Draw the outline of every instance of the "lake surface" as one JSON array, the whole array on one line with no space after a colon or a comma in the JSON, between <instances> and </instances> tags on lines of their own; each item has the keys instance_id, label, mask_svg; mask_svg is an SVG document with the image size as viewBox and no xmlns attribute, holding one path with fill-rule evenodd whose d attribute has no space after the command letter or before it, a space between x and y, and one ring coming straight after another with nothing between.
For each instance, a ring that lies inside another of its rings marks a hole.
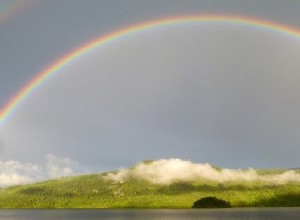
<instances>
[{"instance_id":1,"label":"lake surface","mask_svg":"<svg viewBox=\"0 0 300 220\"><path fill-rule=\"evenodd\" d=\"M230 209L59 209L4 209L0 210L0 220L96 220L100 219L111 220L197 220L254 220L300 220L300 208L232 208Z\"/></svg>"}]
</instances>

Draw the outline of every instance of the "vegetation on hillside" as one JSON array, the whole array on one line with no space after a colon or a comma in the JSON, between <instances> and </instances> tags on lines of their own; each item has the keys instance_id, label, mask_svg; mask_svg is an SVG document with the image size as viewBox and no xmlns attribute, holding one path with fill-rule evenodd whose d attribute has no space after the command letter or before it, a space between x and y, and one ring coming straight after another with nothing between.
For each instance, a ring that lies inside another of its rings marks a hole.
<instances>
[{"instance_id":1,"label":"vegetation on hillside","mask_svg":"<svg viewBox=\"0 0 300 220\"><path fill-rule=\"evenodd\" d=\"M201 179L190 181L177 181L170 184L156 184L144 179L133 176L128 176L121 181L112 180L105 178L106 174L100 174L86 175L71 177L67 177L26 185L14 186L0 190L0 207L3 208L192 208L195 201L205 197L217 197L218 199L230 202L231 207L285 207L300 206L300 183L275 184L266 183L261 181L247 182L231 181L222 183ZM263 170L263 176L275 171Z\"/></svg>"}]
</instances>

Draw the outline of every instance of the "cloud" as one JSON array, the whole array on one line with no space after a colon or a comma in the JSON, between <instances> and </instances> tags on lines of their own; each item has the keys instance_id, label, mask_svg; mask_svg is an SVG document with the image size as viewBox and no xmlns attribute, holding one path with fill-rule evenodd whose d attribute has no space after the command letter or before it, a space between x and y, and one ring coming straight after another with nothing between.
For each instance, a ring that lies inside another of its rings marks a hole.
<instances>
[{"instance_id":1,"label":"cloud","mask_svg":"<svg viewBox=\"0 0 300 220\"><path fill-rule=\"evenodd\" d=\"M47 165L48 173L50 178L55 178L64 176L68 176L74 174L73 167L77 166L77 163L72 160L68 158L60 158L50 154L48 155L47 156Z\"/></svg>"},{"instance_id":2,"label":"cloud","mask_svg":"<svg viewBox=\"0 0 300 220\"><path fill-rule=\"evenodd\" d=\"M31 183L44 180L51 178L54 178L73 175L77 173L74 169L79 167L76 162L69 158L62 158L49 154L46 158L45 164L41 165L30 163L23 163L15 160L11 160L3 162L0 161L0 187L6 187L14 185L18 185Z\"/></svg>"},{"instance_id":3,"label":"cloud","mask_svg":"<svg viewBox=\"0 0 300 220\"><path fill-rule=\"evenodd\" d=\"M255 170L251 168L245 170L235 169L222 169L216 168L208 163L200 164L189 161L178 159L163 159L155 161L138 163L137 165L132 168L126 169L121 169L116 172L108 173L105 177L105 179L116 181L126 181L126 178L132 177L145 179L155 184L171 184L175 182L182 181L207 180L223 183L232 181L237 182L242 182L261 181L267 184L284 184L292 182L300 183L300 174L293 170L289 170L278 174L260 174ZM74 160L64 157L60 157L50 154L46 156L46 160L44 165L39 165L31 163L22 163L18 161L12 160L4 162L0 162L0 187L5 187L15 185L26 184L51 178L81 174L77 171L81 168Z\"/></svg>"},{"instance_id":4,"label":"cloud","mask_svg":"<svg viewBox=\"0 0 300 220\"><path fill-rule=\"evenodd\" d=\"M12 160L4 162L0 162L0 187L6 186L23 184L30 183L36 180L37 174L39 173L40 169L37 165L29 163L21 163L17 161Z\"/></svg>"},{"instance_id":5,"label":"cloud","mask_svg":"<svg viewBox=\"0 0 300 220\"><path fill-rule=\"evenodd\" d=\"M179 159L162 159L148 163L140 163L131 169L122 169L115 173L110 173L106 175L106 179L117 181L122 181L131 176L144 179L156 184L170 184L179 181L190 181L203 179L212 181L221 182L239 181L240 182L261 181L273 184L283 184L291 182L300 182L300 175L294 171L288 171L278 174L261 175L257 173L257 171L251 168L245 170L223 169L218 169L207 163L203 164L192 163L192 162Z\"/></svg>"}]
</instances>

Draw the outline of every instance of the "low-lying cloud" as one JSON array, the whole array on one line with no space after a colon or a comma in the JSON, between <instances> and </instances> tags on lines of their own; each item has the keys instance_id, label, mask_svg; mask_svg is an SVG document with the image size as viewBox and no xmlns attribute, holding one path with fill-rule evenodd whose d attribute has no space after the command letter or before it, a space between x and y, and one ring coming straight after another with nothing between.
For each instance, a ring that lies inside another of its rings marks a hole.
<instances>
[{"instance_id":1,"label":"low-lying cloud","mask_svg":"<svg viewBox=\"0 0 300 220\"><path fill-rule=\"evenodd\" d=\"M244 170L238 169L222 169L216 168L208 163L200 164L178 159L162 159L157 161L143 162L138 164L132 168L119 170L116 172L108 173L104 178L109 180L118 181L126 181L127 178L131 177L144 179L155 184L171 184L175 182L184 181L207 180L221 183L228 182L248 182L261 181L270 184L284 184L293 182L300 183L300 174L293 170L289 170L275 174L259 174L256 170L249 168ZM76 170L80 166L70 158L62 158L50 154L46 156L46 162L44 166L30 163L22 163L18 161L12 160L4 162L0 162L0 187L5 187L15 185L25 184L48 179L79 174Z\"/></svg>"},{"instance_id":2,"label":"low-lying cloud","mask_svg":"<svg viewBox=\"0 0 300 220\"><path fill-rule=\"evenodd\" d=\"M170 184L179 181L188 181L201 180L201 179L219 182L226 182L235 181L242 182L261 181L272 184L283 184L291 182L300 182L300 174L292 170L289 170L279 174L275 174L261 175L255 170L251 168L245 170L223 169L217 169L207 163L203 164L191 163L193 162L179 159L163 159L147 163L140 163L131 169L122 169L114 173L110 173L105 176L106 179L117 181L123 181L130 176L147 180L155 184Z\"/></svg>"},{"instance_id":3,"label":"low-lying cloud","mask_svg":"<svg viewBox=\"0 0 300 220\"><path fill-rule=\"evenodd\" d=\"M38 171L40 171L38 166L30 163L21 163L17 161L12 160L4 162L0 162L0 186L5 186L23 184L33 182L35 178L34 176L40 172Z\"/></svg>"},{"instance_id":4,"label":"low-lying cloud","mask_svg":"<svg viewBox=\"0 0 300 220\"><path fill-rule=\"evenodd\" d=\"M69 158L60 158L53 155L47 155L47 166L48 174L50 178L57 178L57 177L73 175L74 174L73 167L77 166L77 163L72 160Z\"/></svg>"},{"instance_id":5,"label":"low-lying cloud","mask_svg":"<svg viewBox=\"0 0 300 220\"><path fill-rule=\"evenodd\" d=\"M74 161L68 158L61 158L50 154L46 156L46 165L40 165L29 163L22 163L18 161L12 160L4 162L0 162L0 187L5 187L15 185L25 184L45 180L51 178L56 178L58 177L74 175L75 174L74 169L78 166Z\"/></svg>"}]
</instances>

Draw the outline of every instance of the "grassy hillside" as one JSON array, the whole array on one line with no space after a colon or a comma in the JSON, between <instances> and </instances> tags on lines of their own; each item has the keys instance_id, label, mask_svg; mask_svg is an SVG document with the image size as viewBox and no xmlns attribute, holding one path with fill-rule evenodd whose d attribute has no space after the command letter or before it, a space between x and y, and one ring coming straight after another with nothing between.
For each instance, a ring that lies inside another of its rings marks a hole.
<instances>
[{"instance_id":1,"label":"grassy hillside","mask_svg":"<svg viewBox=\"0 0 300 220\"><path fill-rule=\"evenodd\" d=\"M100 174L86 175L71 177L66 177L27 185L15 186L0 190L0 207L5 208L126 208L130 207L141 208L191 208L196 200L208 196L214 196L229 201L233 207L261 207L280 206L284 207L289 206L300 206L300 183L276 184L265 183L260 181L250 182L226 182L222 183L204 180L190 181L178 181L171 184L154 184L146 180L132 176L128 176L124 181L114 181L103 178L106 174ZM283 173L279 170L276 171L264 170L259 172L263 175L274 173Z\"/></svg>"}]
</instances>

